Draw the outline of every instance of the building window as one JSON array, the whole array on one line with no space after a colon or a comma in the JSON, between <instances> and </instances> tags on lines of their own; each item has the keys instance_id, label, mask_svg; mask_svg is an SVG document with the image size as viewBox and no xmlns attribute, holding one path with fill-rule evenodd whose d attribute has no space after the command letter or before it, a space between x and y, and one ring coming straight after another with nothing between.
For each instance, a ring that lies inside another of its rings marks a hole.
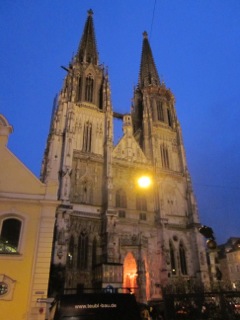
<instances>
[{"instance_id":1,"label":"building window","mask_svg":"<svg viewBox=\"0 0 240 320\"><path fill-rule=\"evenodd\" d=\"M16 282L16 280L11 279L11 278L4 274L0 274L0 300L5 300L11 301L13 298L14 290Z\"/></svg>"},{"instance_id":2,"label":"building window","mask_svg":"<svg viewBox=\"0 0 240 320\"><path fill-rule=\"evenodd\" d=\"M8 291L8 285L4 282L0 282L0 295L3 295L7 293Z\"/></svg>"},{"instance_id":3,"label":"building window","mask_svg":"<svg viewBox=\"0 0 240 320\"><path fill-rule=\"evenodd\" d=\"M91 75L90 75L86 77L86 81L85 94L85 100L89 102L93 102L93 89L94 81Z\"/></svg>"},{"instance_id":4,"label":"building window","mask_svg":"<svg viewBox=\"0 0 240 320\"><path fill-rule=\"evenodd\" d=\"M74 238L72 235L69 242L69 245L67 259L67 263L69 268L72 268L73 266L74 249Z\"/></svg>"},{"instance_id":5,"label":"building window","mask_svg":"<svg viewBox=\"0 0 240 320\"><path fill-rule=\"evenodd\" d=\"M173 275L176 275L176 264L175 255L175 251L172 243L170 240L169 245L170 261L171 267L171 271Z\"/></svg>"},{"instance_id":6,"label":"building window","mask_svg":"<svg viewBox=\"0 0 240 320\"><path fill-rule=\"evenodd\" d=\"M18 251L20 236L22 227L22 223L19 219L15 218L7 218L2 221L0 237L0 253L5 254L13 254L18 253Z\"/></svg>"},{"instance_id":7,"label":"building window","mask_svg":"<svg viewBox=\"0 0 240 320\"><path fill-rule=\"evenodd\" d=\"M171 128L172 126L172 118L171 113L169 109L167 109L167 114L168 124Z\"/></svg>"},{"instance_id":8,"label":"building window","mask_svg":"<svg viewBox=\"0 0 240 320\"><path fill-rule=\"evenodd\" d=\"M136 209L140 211L147 211L147 204L146 197L142 194L137 194L136 199Z\"/></svg>"},{"instance_id":9,"label":"building window","mask_svg":"<svg viewBox=\"0 0 240 320\"><path fill-rule=\"evenodd\" d=\"M92 269L97 263L97 242L96 238L94 238L92 246Z\"/></svg>"},{"instance_id":10,"label":"building window","mask_svg":"<svg viewBox=\"0 0 240 320\"><path fill-rule=\"evenodd\" d=\"M87 152L91 152L92 135L92 124L90 122L86 122L84 126L83 137L83 144L82 151Z\"/></svg>"},{"instance_id":11,"label":"building window","mask_svg":"<svg viewBox=\"0 0 240 320\"><path fill-rule=\"evenodd\" d=\"M158 121L162 121L163 123L164 119L163 106L163 105L161 101L157 101L156 104L157 102L157 113Z\"/></svg>"},{"instance_id":12,"label":"building window","mask_svg":"<svg viewBox=\"0 0 240 320\"><path fill-rule=\"evenodd\" d=\"M161 156L162 166L164 168L169 168L169 158L168 149L166 145L165 144L161 144L160 149Z\"/></svg>"},{"instance_id":13,"label":"building window","mask_svg":"<svg viewBox=\"0 0 240 320\"><path fill-rule=\"evenodd\" d=\"M144 221L148 220L146 218L146 213L141 212L139 216L140 220Z\"/></svg>"},{"instance_id":14,"label":"building window","mask_svg":"<svg viewBox=\"0 0 240 320\"><path fill-rule=\"evenodd\" d=\"M126 213L125 210L119 210L119 217L121 218L125 218L126 217Z\"/></svg>"},{"instance_id":15,"label":"building window","mask_svg":"<svg viewBox=\"0 0 240 320\"><path fill-rule=\"evenodd\" d=\"M81 270L85 270L87 269L88 255L88 235L84 232L82 232L79 237L78 242L78 252L77 267Z\"/></svg>"},{"instance_id":16,"label":"building window","mask_svg":"<svg viewBox=\"0 0 240 320\"><path fill-rule=\"evenodd\" d=\"M186 256L185 249L182 243L180 243L179 248L179 254L180 260L181 272L183 275L187 275L187 269Z\"/></svg>"},{"instance_id":17,"label":"building window","mask_svg":"<svg viewBox=\"0 0 240 320\"><path fill-rule=\"evenodd\" d=\"M77 101L80 101L82 98L82 79L83 78L79 77L77 85Z\"/></svg>"},{"instance_id":18,"label":"building window","mask_svg":"<svg viewBox=\"0 0 240 320\"><path fill-rule=\"evenodd\" d=\"M126 192L121 189L119 190L117 190L116 195L116 207L122 208L126 208L127 206L127 201Z\"/></svg>"}]
</instances>

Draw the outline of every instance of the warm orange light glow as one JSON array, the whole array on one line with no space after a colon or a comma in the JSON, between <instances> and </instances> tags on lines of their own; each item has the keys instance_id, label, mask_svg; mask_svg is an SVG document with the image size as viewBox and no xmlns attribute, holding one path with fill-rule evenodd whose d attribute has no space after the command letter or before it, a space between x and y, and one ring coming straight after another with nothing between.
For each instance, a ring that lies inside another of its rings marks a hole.
<instances>
[{"instance_id":1,"label":"warm orange light glow","mask_svg":"<svg viewBox=\"0 0 240 320\"><path fill-rule=\"evenodd\" d=\"M147 176L143 176L139 178L138 181L138 185L142 188L147 188L149 187L151 183L151 179Z\"/></svg>"}]
</instances>

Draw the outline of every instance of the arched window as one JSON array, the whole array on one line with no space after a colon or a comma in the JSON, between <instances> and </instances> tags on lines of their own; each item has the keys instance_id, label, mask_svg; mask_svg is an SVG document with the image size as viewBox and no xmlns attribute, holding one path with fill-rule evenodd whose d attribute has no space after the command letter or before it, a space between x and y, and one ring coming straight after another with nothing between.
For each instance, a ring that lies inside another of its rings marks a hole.
<instances>
[{"instance_id":1,"label":"arched window","mask_svg":"<svg viewBox=\"0 0 240 320\"><path fill-rule=\"evenodd\" d=\"M162 144L161 143L160 150L161 155L162 167L165 168L169 168L169 158L168 149L166 145Z\"/></svg>"},{"instance_id":2,"label":"arched window","mask_svg":"<svg viewBox=\"0 0 240 320\"><path fill-rule=\"evenodd\" d=\"M145 195L141 194L137 194L136 199L136 209L140 211L147 211L147 201Z\"/></svg>"},{"instance_id":3,"label":"arched window","mask_svg":"<svg viewBox=\"0 0 240 320\"><path fill-rule=\"evenodd\" d=\"M187 275L188 274L187 269L186 256L185 249L182 242L181 244L180 242L179 249L179 254L180 260L181 272L183 275Z\"/></svg>"},{"instance_id":4,"label":"arched window","mask_svg":"<svg viewBox=\"0 0 240 320\"><path fill-rule=\"evenodd\" d=\"M72 235L69 242L69 245L67 259L67 264L69 268L72 268L73 266L74 250L74 238Z\"/></svg>"},{"instance_id":5,"label":"arched window","mask_svg":"<svg viewBox=\"0 0 240 320\"><path fill-rule=\"evenodd\" d=\"M80 270L84 270L87 269L88 261L88 237L87 233L83 232L81 232L81 233L78 240L78 253L77 266Z\"/></svg>"},{"instance_id":6,"label":"arched window","mask_svg":"<svg viewBox=\"0 0 240 320\"><path fill-rule=\"evenodd\" d=\"M0 236L0 253L11 253L13 254L18 252L19 243L20 239L22 224L21 220L11 217L12 218L7 218L2 221Z\"/></svg>"},{"instance_id":7,"label":"arched window","mask_svg":"<svg viewBox=\"0 0 240 320\"><path fill-rule=\"evenodd\" d=\"M172 126L172 118L171 113L169 109L167 109L167 114L168 124L171 128Z\"/></svg>"},{"instance_id":8,"label":"arched window","mask_svg":"<svg viewBox=\"0 0 240 320\"><path fill-rule=\"evenodd\" d=\"M97 261L97 242L96 238L94 238L92 246L92 268L96 265Z\"/></svg>"},{"instance_id":9,"label":"arched window","mask_svg":"<svg viewBox=\"0 0 240 320\"><path fill-rule=\"evenodd\" d=\"M88 75L86 78L85 96L85 100L89 102L93 102L93 89L94 81L91 75Z\"/></svg>"},{"instance_id":10,"label":"arched window","mask_svg":"<svg viewBox=\"0 0 240 320\"><path fill-rule=\"evenodd\" d=\"M79 101L82 99L82 77L79 77L77 85L77 96L76 100Z\"/></svg>"},{"instance_id":11,"label":"arched window","mask_svg":"<svg viewBox=\"0 0 240 320\"><path fill-rule=\"evenodd\" d=\"M92 135L92 125L89 121L84 124L83 138L83 142L82 151L87 152L91 152Z\"/></svg>"},{"instance_id":12,"label":"arched window","mask_svg":"<svg viewBox=\"0 0 240 320\"><path fill-rule=\"evenodd\" d=\"M117 190L116 195L116 207L122 208L126 208L127 206L127 199L125 191L121 190L123 189L118 189L120 190Z\"/></svg>"},{"instance_id":13,"label":"arched window","mask_svg":"<svg viewBox=\"0 0 240 320\"><path fill-rule=\"evenodd\" d=\"M157 115L158 121L162 121L163 123L164 119L163 106L163 105L161 101L158 101L156 102L157 106Z\"/></svg>"},{"instance_id":14,"label":"arched window","mask_svg":"<svg viewBox=\"0 0 240 320\"><path fill-rule=\"evenodd\" d=\"M176 267L175 252L174 247L171 241L169 243L170 257L171 271L173 275L176 275Z\"/></svg>"}]
</instances>

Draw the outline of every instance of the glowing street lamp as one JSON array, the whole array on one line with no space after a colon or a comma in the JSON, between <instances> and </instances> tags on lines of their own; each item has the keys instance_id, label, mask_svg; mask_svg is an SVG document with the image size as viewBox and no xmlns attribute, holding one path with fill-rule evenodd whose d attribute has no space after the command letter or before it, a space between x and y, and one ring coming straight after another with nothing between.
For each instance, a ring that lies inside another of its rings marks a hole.
<instances>
[{"instance_id":1,"label":"glowing street lamp","mask_svg":"<svg viewBox=\"0 0 240 320\"><path fill-rule=\"evenodd\" d=\"M151 181L150 177L146 176L143 176L139 178L138 181L138 185L142 188L147 188L151 185Z\"/></svg>"}]
</instances>

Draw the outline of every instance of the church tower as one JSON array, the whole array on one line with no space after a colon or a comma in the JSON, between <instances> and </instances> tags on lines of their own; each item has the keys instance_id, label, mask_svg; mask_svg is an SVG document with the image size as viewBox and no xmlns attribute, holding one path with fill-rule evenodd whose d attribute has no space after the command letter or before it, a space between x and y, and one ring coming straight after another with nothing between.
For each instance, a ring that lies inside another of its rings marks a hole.
<instances>
[{"instance_id":1,"label":"church tower","mask_svg":"<svg viewBox=\"0 0 240 320\"><path fill-rule=\"evenodd\" d=\"M77 53L68 67L62 67L67 72L61 92L55 100L49 134L42 169L42 179L45 183L50 179L60 182L58 196L61 203L56 212L56 223L52 257L52 267L50 293L58 292L79 291L89 288L97 289L102 288L133 291L140 302L145 302L161 298L162 288L186 283L207 284L208 276L205 252L201 236L198 232L199 220L190 178L187 167L182 136L175 109L175 101L172 93L159 78L146 32L144 34L138 86L134 90L132 112L128 114L115 113L112 106L108 73L105 67L99 63L93 20L93 11L89 10L83 33ZM113 117L121 118L123 125L123 135L116 146L113 142ZM138 181L142 176L151 179L151 183L145 190L139 186Z\"/></svg>"}]
</instances>

